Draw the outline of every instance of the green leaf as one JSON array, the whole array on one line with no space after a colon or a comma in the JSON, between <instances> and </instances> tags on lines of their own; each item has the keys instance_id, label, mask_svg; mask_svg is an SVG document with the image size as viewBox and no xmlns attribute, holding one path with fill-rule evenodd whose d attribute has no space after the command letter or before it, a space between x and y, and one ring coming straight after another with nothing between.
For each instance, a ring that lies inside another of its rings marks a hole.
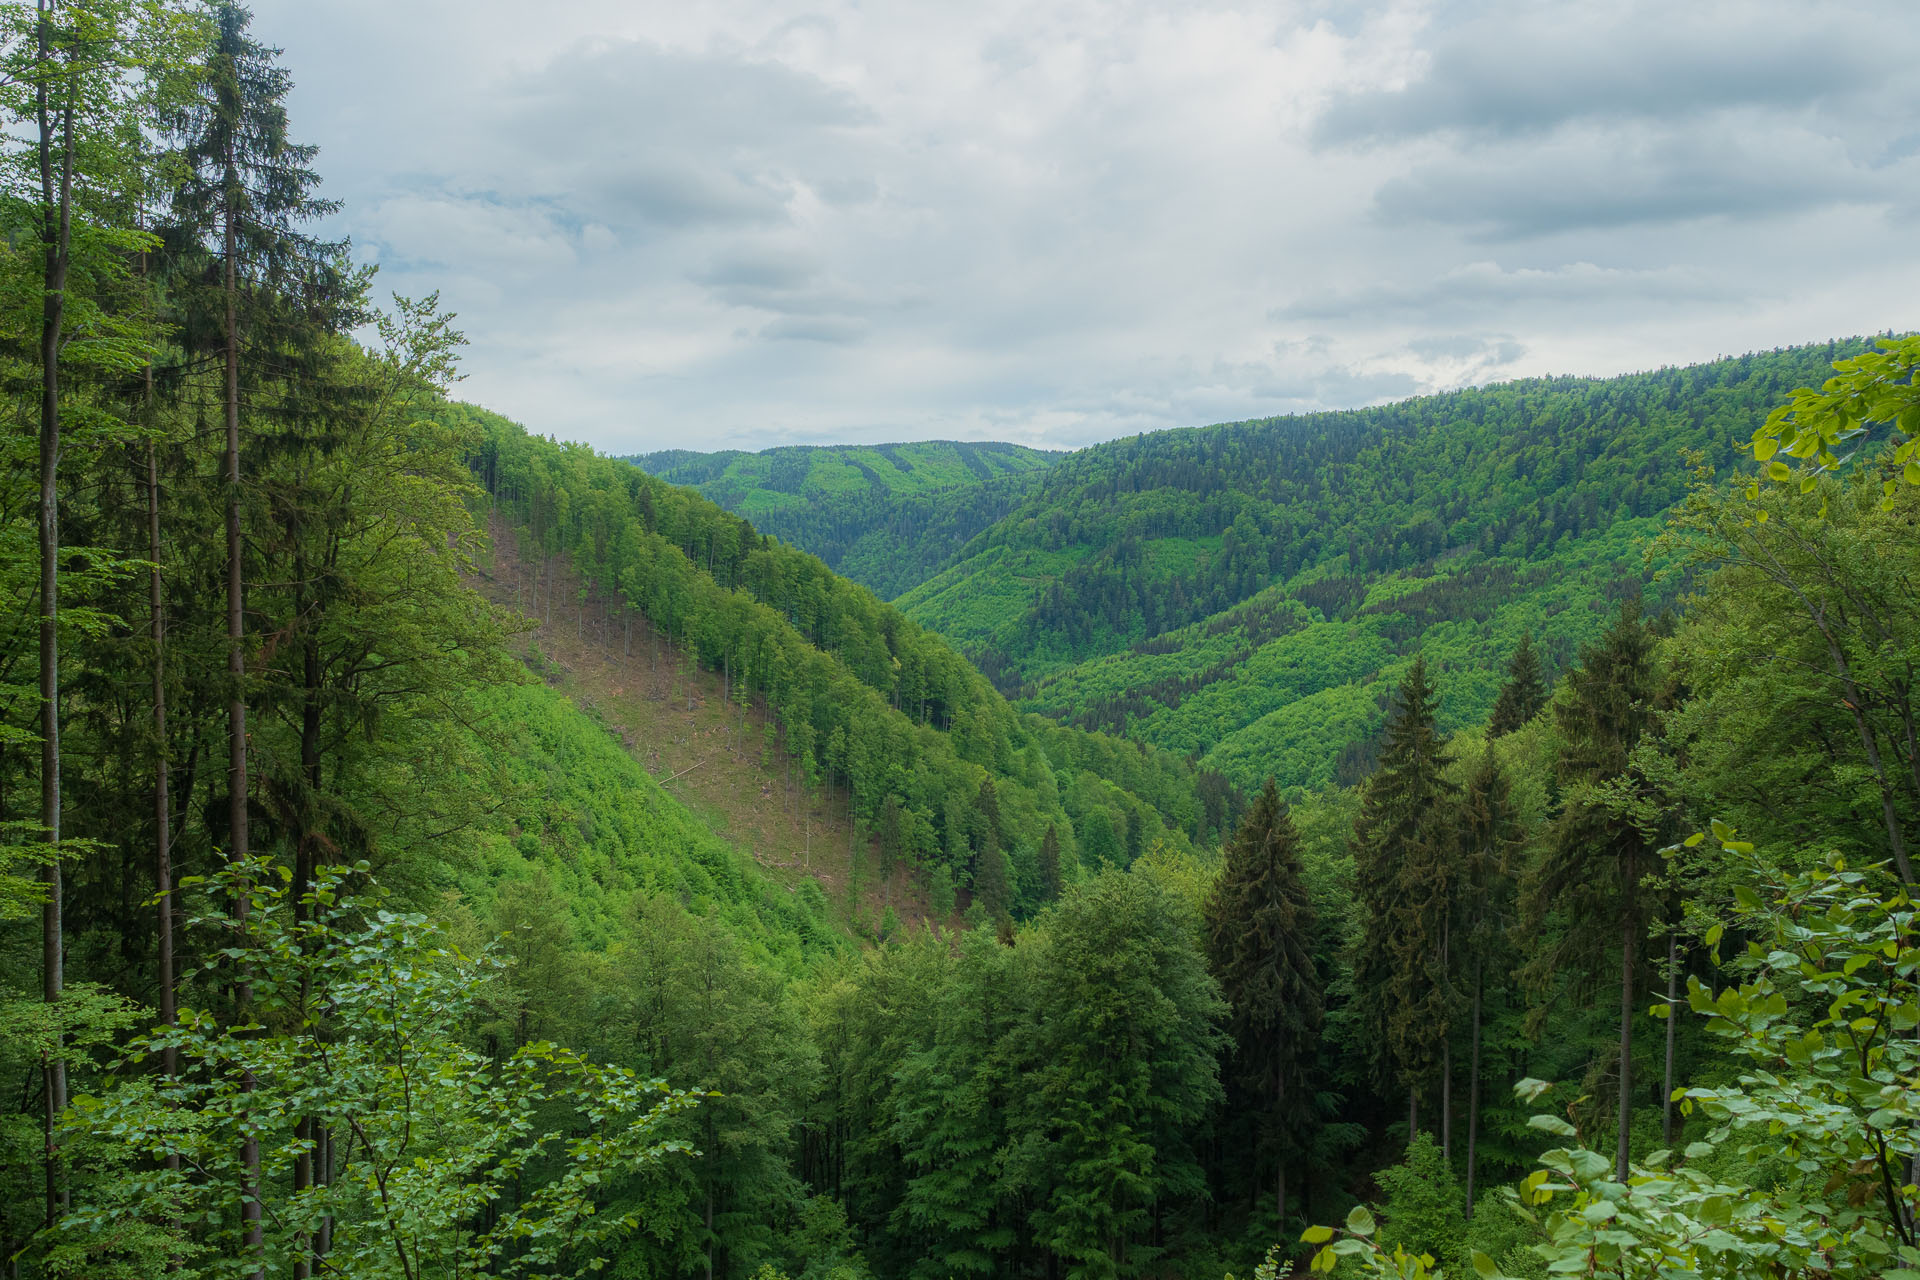
<instances>
[{"instance_id":1,"label":"green leaf","mask_svg":"<svg viewBox=\"0 0 1920 1280\"><path fill-rule=\"evenodd\" d=\"M1577 1137L1577 1131L1573 1125L1560 1117L1548 1114L1535 1114L1528 1119L1528 1126L1563 1137Z\"/></svg>"},{"instance_id":2,"label":"green leaf","mask_svg":"<svg viewBox=\"0 0 1920 1280\"><path fill-rule=\"evenodd\" d=\"M1375 1219L1365 1205L1356 1205L1346 1219L1346 1229L1354 1235L1365 1237L1371 1237L1376 1229Z\"/></svg>"},{"instance_id":3,"label":"green leaf","mask_svg":"<svg viewBox=\"0 0 1920 1280\"><path fill-rule=\"evenodd\" d=\"M1302 1242L1310 1244L1323 1244L1333 1238L1333 1228L1321 1225L1315 1225L1308 1227L1301 1237Z\"/></svg>"}]
</instances>

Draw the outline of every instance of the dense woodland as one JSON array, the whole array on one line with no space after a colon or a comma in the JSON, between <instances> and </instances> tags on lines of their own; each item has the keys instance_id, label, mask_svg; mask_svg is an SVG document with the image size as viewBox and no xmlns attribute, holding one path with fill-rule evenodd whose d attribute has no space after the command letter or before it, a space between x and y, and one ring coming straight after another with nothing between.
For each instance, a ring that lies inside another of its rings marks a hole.
<instances>
[{"instance_id":1,"label":"dense woodland","mask_svg":"<svg viewBox=\"0 0 1920 1280\"><path fill-rule=\"evenodd\" d=\"M1201 664L1365 617L1453 616L1523 584L1565 592L1581 629L1502 632L1492 674L1458 661L1444 625L1378 622L1340 643L1384 694L1345 748L1324 735L1241 739L1227 771L1200 744L1129 735L1147 716L1063 679L1057 718L1009 703L920 603L906 612L698 493L448 398L461 337L435 299L375 304L371 275L313 229L333 208L284 108L290 74L238 5L49 0L0 10L7 148L0 355L10 426L0 524L0 1252L14 1277L607 1275L792 1280L1272 1276L1288 1266L1382 1274L1864 1276L1920 1274L1913 830L1920 808L1912 666L1920 654L1919 338L1801 350L1606 384L1518 385L1386 410L1128 442L1054 464L980 556L1062 555L1088 571L1053 570L1002 666L1034 677L1103 651ZM671 703L713 700L769 806L841 822L819 877L762 864L681 802L547 654L566 631ZM1220 540L1178 573L1074 523L1153 508L1155 539ZM1407 477L1459 474L1506 498L1442 517ZM1262 466L1313 492L1314 522L1294 526ZM1180 705L1211 683L1168 667ZM1419 424L1367 444L1365 421Z\"/></svg>"},{"instance_id":2,"label":"dense woodland","mask_svg":"<svg viewBox=\"0 0 1920 1280\"><path fill-rule=\"evenodd\" d=\"M1001 443L927 442L863 447L784 446L759 453L666 451L632 457L632 463L674 484L692 486L728 510L749 518L760 531L807 549L836 572L891 600L943 568L955 551L1014 510L1040 476L1060 455Z\"/></svg>"}]
</instances>

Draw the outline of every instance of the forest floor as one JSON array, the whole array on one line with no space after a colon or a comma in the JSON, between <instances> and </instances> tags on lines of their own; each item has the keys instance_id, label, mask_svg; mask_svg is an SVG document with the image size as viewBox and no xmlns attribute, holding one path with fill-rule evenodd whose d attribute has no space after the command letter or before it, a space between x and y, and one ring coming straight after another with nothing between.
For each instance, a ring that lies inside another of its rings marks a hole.
<instances>
[{"instance_id":1,"label":"forest floor","mask_svg":"<svg viewBox=\"0 0 1920 1280\"><path fill-rule=\"evenodd\" d=\"M846 791L800 786L793 760L775 741L775 723L757 697L749 708L725 697L723 674L702 669L691 655L667 642L643 617L583 593L578 577L561 560L527 561L520 556L514 531L493 515L489 517L490 552L476 584L485 596L526 616L533 624L519 649L528 666L605 727L661 786L721 838L744 852L790 892L811 877L826 894L834 916L860 938L874 939L889 905L902 925L916 927L927 919L925 895L902 868L883 884L876 873L878 850L874 841L849 829Z\"/></svg>"}]
</instances>

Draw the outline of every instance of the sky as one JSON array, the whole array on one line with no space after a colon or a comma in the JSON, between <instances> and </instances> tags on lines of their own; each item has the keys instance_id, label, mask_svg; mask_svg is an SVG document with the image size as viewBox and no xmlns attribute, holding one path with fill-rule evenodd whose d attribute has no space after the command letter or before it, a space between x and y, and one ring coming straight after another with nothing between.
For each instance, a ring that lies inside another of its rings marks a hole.
<instances>
[{"instance_id":1,"label":"sky","mask_svg":"<svg viewBox=\"0 0 1920 1280\"><path fill-rule=\"evenodd\" d=\"M1893 5L1838 0L1212 3L1207 0L701 0L255 0L255 35L285 50L294 137L319 145L325 194L344 202L328 229L350 236L384 292L439 295L469 339L458 394L548 433L617 453L924 439L993 439L1063 449L1140 431L1340 407L1544 373L1602 375L1919 324L1920 28Z\"/></svg>"}]
</instances>

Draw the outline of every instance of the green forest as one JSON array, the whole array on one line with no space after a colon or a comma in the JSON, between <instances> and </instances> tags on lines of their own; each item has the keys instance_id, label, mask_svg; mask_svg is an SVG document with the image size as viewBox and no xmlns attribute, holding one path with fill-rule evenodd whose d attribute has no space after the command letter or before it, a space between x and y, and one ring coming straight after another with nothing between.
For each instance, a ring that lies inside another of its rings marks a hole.
<instances>
[{"instance_id":1,"label":"green forest","mask_svg":"<svg viewBox=\"0 0 1920 1280\"><path fill-rule=\"evenodd\" d=\"M1530 380L1366 410L1158 433L1068 454L946 444L624 459L538 433L456 396L464 336L438 297L386 297L331 226L318 155L287 110L293 72L233 0L47 0L0 9L0 109L7 114L0 364L10 422L0 514L0 1247L9 1278L618 1276L632 1280L1180 1280L1313 1271L1406 1277L1920 1276L1920 934L1910 836L1920 818L1914 665L1920 658L1920 337L1839 341L1605 381Z\"/></svg>"},{"instance_id":2,"label":"green forest","mask_svg":"<svg viewBox=\"0 0 1920 1280\"><path fill-rule=\"evenodd\" d=\"M862 447L784 446L758 453L665 451L629 458L635 465L674 484L692 486L723 507L752 521L758 530L811 551L836 572L891 600L944 568L954 551L1010 513L1059 455L1008 444L935 441Z\"/></svg>"}]
</instances>

